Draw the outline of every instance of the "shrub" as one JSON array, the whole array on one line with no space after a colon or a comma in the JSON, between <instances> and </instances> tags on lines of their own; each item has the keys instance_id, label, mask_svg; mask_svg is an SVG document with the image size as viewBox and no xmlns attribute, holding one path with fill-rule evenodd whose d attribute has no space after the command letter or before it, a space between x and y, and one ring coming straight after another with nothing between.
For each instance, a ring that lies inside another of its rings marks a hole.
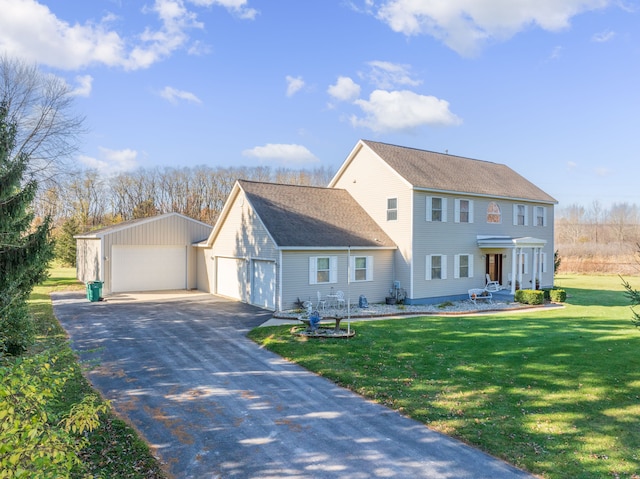
<instances>
[{"instance_id":1,"label":"shrub","mask_svg":"<svg viewBox=\"0 0 640 479\"><path fill-rule=\"evenodd\" d=\"M525 290L517 290L514 297L515 301L521 303L525 304L538 305L544 303L544 291L527 289Z\"/></svg>"},{"instance_id":2,"label":"shrub","mask_svg":"<svg viewBox=\"0 0 640 479\"><path fill-rule=\"evenodd\" d=\"M72 373L56 371L54 367L57 358L44 353L39 355L18 360L0 368L0 374L4 380L0 383L0 477L65 478L72 476L72 471L82 469L78 455L86 440L83 433L94 429L99 423L98 416L107 410L107 405L99 402L97 396L88 396L65 414L56 414L50 407L50 401L59 394Z\"/></svg>"},{"instance_id":3,"label":"shrub","mask_svg":"<svg viewBox=\"0 0 640 479\"><path fill-rule=\"evenodd\" d=\"M565 290L561 289L553 289L549 291L549 297L550 301L557 302L561 303L566 301L566 297L567 295Z\"/></svg>"}]
</instances>

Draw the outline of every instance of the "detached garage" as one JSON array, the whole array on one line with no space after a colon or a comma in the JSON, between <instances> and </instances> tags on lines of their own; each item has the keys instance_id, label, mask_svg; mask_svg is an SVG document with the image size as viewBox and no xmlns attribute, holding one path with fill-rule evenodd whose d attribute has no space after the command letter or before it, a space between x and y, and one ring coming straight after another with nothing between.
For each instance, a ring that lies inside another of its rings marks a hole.
<instances>
[{"instance_id":1,"label":"detached garage","mask_svg":"<svg viewBox=\"0 0 640 479\"><path fill-rule=\"evenodd\" d=\"M211 226L178 213L170 213L158 216L130 221L76 236L77 246L77 277L82 282L103 281L103 296L115 293L138 291L155 291L197 288L196 253L193 245L207 238L212 230Z\"/></svg>"}]
</instances>

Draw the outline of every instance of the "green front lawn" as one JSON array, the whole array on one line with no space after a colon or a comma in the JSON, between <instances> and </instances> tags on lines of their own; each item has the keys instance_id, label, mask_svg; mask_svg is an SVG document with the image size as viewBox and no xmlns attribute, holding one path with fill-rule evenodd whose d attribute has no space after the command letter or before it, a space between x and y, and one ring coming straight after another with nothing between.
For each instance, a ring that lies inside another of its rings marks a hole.
<instances>
[{"instance_id":1,"label":"green front lawn","mask_svg":"<svg viewBox=\"0 0 640 479\"><path fill-rule=\"evenodd\" d=\"M566 308L482 316L426 317L352 323L357 335L349 340L304 339L290 334L288 327L257 328L250 333L251 338L275 352L364 396L395 409L426 424L431 428L462 440L513 464L546 478L640 478L640 331L632 326L629 306L618 276L558 276L556 284L568 291ZM640 278L631 278L631 285L640 289Z\"/></svg>"}]
</instances>

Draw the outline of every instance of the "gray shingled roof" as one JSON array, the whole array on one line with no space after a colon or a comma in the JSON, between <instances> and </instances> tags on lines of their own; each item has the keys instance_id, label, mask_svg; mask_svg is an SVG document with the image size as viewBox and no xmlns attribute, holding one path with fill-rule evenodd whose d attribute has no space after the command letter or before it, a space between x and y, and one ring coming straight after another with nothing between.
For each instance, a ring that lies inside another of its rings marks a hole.
<instances>
[{"instance_id":1,"label":"gray shingled roof","mask_svg":"<svg viewBox=\"0 0 640 479\"><path fill-rule=\"evenodd\" d=\"M346 190L338 189L268 183L239 180L239 184L251 204L279 247L395 247L395 243L386 234L350 195Z\"/></svg>"},{"instance_id":2,"label":"gray shingled roof","mask_svg":"<svg viewBox=\"0 0 640 479\"><path fill-rule=\"evenodd\" d=\"M558 203L555 199L514 171L506 165L417 149L402 147L373 141L361 140L407 181L415 187L439 191L458 192L498 197Z\"/></svg>"}]
</instances>

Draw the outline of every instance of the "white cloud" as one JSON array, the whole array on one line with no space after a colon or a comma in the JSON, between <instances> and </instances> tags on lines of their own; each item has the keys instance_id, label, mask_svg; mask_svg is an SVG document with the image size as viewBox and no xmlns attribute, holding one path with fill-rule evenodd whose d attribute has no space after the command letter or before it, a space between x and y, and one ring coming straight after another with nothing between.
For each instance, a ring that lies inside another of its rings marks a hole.
<instances>
[{"instance_id":1,"label":"white cloud","mask_svg":"<svg viewBox=\"0 0 640 479\"><path fill-rule=\"evenodd\" d=\"M387 131L410 131L424 125L439 126L451 126L460 124L462 120L450 111L448 102L432 96L420 95L410 91L394 91L376 90L371 93L369 100L356 100L355 104L361 108L365 116L361 118L354 116L350 119L353 126L362 126L378 132Z\"/></svg>"},{"instance_id":2,"label":"white cloud","mask_svg":"<svg viewBox=\"0 0 640 479\"><path fill-rule=\"evenodd\" d=\"M354 82L351 78L340 76L334 85L329 86L327 91L334 99L341 101L352 101L359 97L360 93L360 86Z\"/></svg>"},{"instance_id":3,"label":"white cloud","mask_svg":"<svg viewBox=\"0 0 640 479\"><path fill-rule=\"evenodd\" d=\"M138 151L129 149L117 150L113 150L99 146L100 154L100 159L82 155L77 159L87 167L97 170L102 176L112 176L120 173L135 170L138 166L137 159Z\"/></svg>"},{"instance_id":4,"label":"white cloud","mask_svg":"<svg viewBox=\"0 0 640 479\"><path fill-rule=\"evenodd\" d=\"M145 68L167 57L180 48L198 51L197 47L189 46L189 30L203 28L203 24L197 20L196 14L185 7L184 0L155 0L151 6L142 8L146 20L152 21L155 16L157 25L148 25L138 35L124 38L111 26L116 16L108 12L101 20L71 23L59 18L46 6L35 0L2 0L2 13L0 17L0 51L14 57L62 69L73 70L96 64L133 70ZM220 6L241 17L249 19L255 17L256 11L247 7L246 0L191 0L193 4L201 6Z\"/></svg>"},{"instance_id":5,"label":"white cloud","mask_svg":"<svg viewBox=\"0 0 640 479\"><path fill-rule=\"evenodd\" d=\"M612 4L613 0L459 0L433 1L400 0L384 0L376 5L377 17L389 25L392 30L408 35L429 35L441 41L450 48L462 55L475 55L486 42L504 40L534 25L548 31L558 31L569 26L571 18L583 12L604 8Z\"/></svg>"},{"instance_id":6,"label":"white cloud","mask_svg":"<svg viewBox=\"0 0 640 479\"><path fill-rule=\"evenodd\" d=\"M286 96L291 97L300 90L304 87L305 83L302 77L298 77L286 76L287 88Z\"/></svg>"},{"instance_id":7,"label":"white cloud","mask_svg":"<svg viewBox=\"0 0 640 479\"><path fill-rule=\"evenodd\" d=\"M159 93L161 97L166 99L173 104L177 104L180 99L185 101L199 104L203 102L194 94L190 92L179 90L169 86L167 86Z\"/></svg>"},{"instance_id":8,"label":"white cloud","mask_svg":"<svg viewBox=\"0 0 640 479\"><path fill-rule=\"evenodd\" d=\"M215 5L223 7L243 19L255 19L255 18L259 12L255 9L247 7L247 0L189 0L194 4L200 6L210 6Z\"/></svg>"},{"instance_id":9,"label":"white cloud","mask_svg":"<svg viewBox=\"0 0 640 479\"><path fill-rule=\"evenodd\" d=\"M315 163L319 161L307 148L301 145L293 144L267 144L263 146L259 146L245 150L241 153L245 156L257 158L261 160L273 160L279 163L286 164L302 164Z\"/></svg>"},{"instance_id":10,"label":"white cloud","mask_svg":"<svg viewBox=\"0 0 640 479\"><path fill-rule=\"evenodd\" d=\"M606 31L599 32L592 36L592 41L599 43L602 43L607 42L614 38L615 34L616 33L610 30L604 30Z\"/></svg>"},{"instance_id":11,"label":"white cloud","mask_svg":"<svg viewBox=\"0 0 640 479\"><path fill-rule=\"evenodd\" d=\"M75 79L77 83L77 87L72 90L72 95L86 97L90 96L92 89L93 77L90 75L84 75L78 76Z\"/></svg>"},{"instance_id":12,"label":"white cloud","mask_svg":"<svg viewBox=\"0 0 640 479\"><path fill-rule=\"evenodd\" d=\"M612 170L606 167L599 167L595 169L595 172L597 176L603 177L611 175L613 172Z\"/></svg>"},{"instance_id":13,"label":"white cloud","mask_svg":"<svg viewBox=\"0 0 640 479\"><path fill-rule=\"evenodd\" d=\"M383 89L389 89L401 86L416 86L422 83L420 80L414 80L410 74L410 66L383 61L373 61L368 63L371 69L368 75L368 80L378 88Z\"/></svg>"}]
</instances>

